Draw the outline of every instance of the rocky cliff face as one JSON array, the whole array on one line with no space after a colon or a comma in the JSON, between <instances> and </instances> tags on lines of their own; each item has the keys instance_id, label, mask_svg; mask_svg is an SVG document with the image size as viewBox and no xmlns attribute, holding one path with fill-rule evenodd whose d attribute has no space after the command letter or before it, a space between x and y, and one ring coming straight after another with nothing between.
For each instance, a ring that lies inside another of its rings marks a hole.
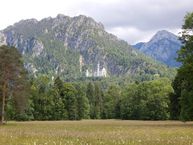
<instances>
[{"instance_id":1,"label":"rocky cliff face","mask_svg":"<svg viewBox=\"0 0 193 145\"><path fill-rule=\"evenodd\" d=\"M153 36L149 42L145 43L139 43L133 46L134 47L138 49L146 54L163 63L169 66L174 67L178 67L180 64L176 61L177 55L177 51L180 49L181 45L182 45L177 36L167 31L163 30L158 32Z\"/></svg>"},{"instance_id":2,"label":"rocky cliff face","mask_svg":"<svg viewBox=\"0 0 193 145\"><path fill-rule=\"evenodd\" d=\"M25 66L31 73L36 74L40 73L54 75L59 75L65 78L76 78L84 76L88 72L94 72L97 68L97 64L101 64L99 69L105 69L107 72L107 76L138 75L146 75L148 74L152 75L156 74L163 75L170 71L166 67L155 62L134 49L124 41L120 40L115 36L106 32L103 25L94 21L92 18L84 16L70 17L59 14L56 18L45 18L40 21L34 20L36 19L23 20L5 29L0 32L0 45L4 45L4 44L17 47L19 51L23 54Z\"/></svg>"},{"instance_id":3,"label":"rocky cliff face","mask_svg":"<svg viewBox=\"0 0 193 145\"><path fill-rule=\"evenodd\" d=\"M8 44L6 42L6 35L5 37L4 33L0 32L0 46Z\"/></svg>"}]
</instances>

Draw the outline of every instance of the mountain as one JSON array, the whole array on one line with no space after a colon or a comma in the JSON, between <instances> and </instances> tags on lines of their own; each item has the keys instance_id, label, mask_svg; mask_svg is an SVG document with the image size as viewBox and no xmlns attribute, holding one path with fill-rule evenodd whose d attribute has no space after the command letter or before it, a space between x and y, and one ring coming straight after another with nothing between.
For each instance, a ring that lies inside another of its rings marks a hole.
<instances>
[{"instance_id":1,"label":"mountain","mask_svg":"<svg viewBox=\"0 0 193 145\"><path fill-rule=\"evenodd\" d=\"M132 45L132 47L140 50L141 47L145 45L145 42L140 42L134 45Z\"/></svg>"},{"instance_id":2,"label":"mountain","mask_svg":"<svg viewBox=\"0 0 193 145\"><path fill-rule=\"evenodd\" d=\"M133 47L148 55L161 62L171 67L176 67L180 66L180 62L179 64L176 60L177 56L177 52L181 47L182 45L180 41L177 36L172 33L169 32L165 30L161 30L163 31L158 31L151 39L149 42L145 43L141 42L136 44L137 45L133 45Z\"/></svg>"},{"instance_id":3,"label":"mountain","mask_svg":"<svg viewBox=\"0 0 193 145\"><path fill-rule=\"evenodd\" d=\"M8 27L0 32L0 45L6 44L4 45L15 46L22 53L26 67L30 73L34 75L43 74L47 74L51 76L55 76L59 75L68 80L76 79L82 77L103 76L101 77L112 76L131 76L131 78L135 76L146 77L151 77L155 75L164 76L172 76L174 71L158 63L134 49L124 41L119 39L115 36L106 32L103 25L95 21L91 18L82 15L74 17L70 17L59 14L58 16L54 18L49 17L39 21L34 19L23 20Z\"/></svg>"}]
</instances>

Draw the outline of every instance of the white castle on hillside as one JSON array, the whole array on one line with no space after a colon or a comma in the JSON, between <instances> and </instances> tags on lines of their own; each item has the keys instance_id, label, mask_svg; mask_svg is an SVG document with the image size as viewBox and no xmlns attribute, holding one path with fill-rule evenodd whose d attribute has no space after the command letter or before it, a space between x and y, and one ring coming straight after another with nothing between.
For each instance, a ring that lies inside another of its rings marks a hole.
<instances>
[{"instance_id":1,"label":"white castle on hillside","mask_svg":"<svg viewBox=\"0 0 193 145\"><path fill-rule=\"evenodd\" d=\"M100 69L100 63L98 63L97 66L97 70L93 72L89 72L88 68L86 71L86 77L107 77L107 72L105 68L103 67L104 68Z\"/></svg>"}]
</instances>

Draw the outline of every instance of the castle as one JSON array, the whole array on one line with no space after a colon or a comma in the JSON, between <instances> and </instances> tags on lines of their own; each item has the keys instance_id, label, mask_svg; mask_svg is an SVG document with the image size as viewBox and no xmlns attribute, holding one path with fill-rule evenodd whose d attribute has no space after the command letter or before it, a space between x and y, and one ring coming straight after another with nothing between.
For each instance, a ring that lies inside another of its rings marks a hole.
<instances>
[{"instance_id":1,"label":"castle","mask_svg":"<svg viewBox=\"0 0 193 145\"><path fill-rule=\"evenodd\" d=\"M97 66L97 70L93 72L92 71L90 72L87 68L86 73L86 77L107 77L107 72L105 68L103 67L104 68L100 69L100 63L98 62Z\"/></svg>"},{"instance_id":2,"label":"castle","mask_svg":"<svg viewBox=\"0 0 193 145\"><path fill-rule=\"evenodd\" d=\"M94 68L95 71L91 70L92 69L87 69L85 73L86 77L107 77L107 71L105 67L102 67L102 69L100 69L100 64L98 61L97 67L96 71ZM80 69L79 67L80 71L81 74L82 72L83 67L85 64L84 63L84 59L82 55L80 55L79 60Z\"/></svg>"}]
</instances>

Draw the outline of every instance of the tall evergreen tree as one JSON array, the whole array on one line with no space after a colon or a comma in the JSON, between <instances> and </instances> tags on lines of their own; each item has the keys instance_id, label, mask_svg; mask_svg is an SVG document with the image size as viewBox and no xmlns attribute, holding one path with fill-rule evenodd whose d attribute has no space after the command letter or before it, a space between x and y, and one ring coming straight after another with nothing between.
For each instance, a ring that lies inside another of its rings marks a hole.
<instances>
[{"instance_id":1,"label":"tall evergreen tree","mask_svg":"<svg viewBox=\"0 0 193 145\"><path fill-rule=\"evenodd\" d=\"M58 90L60 94L60 95L64 95L63 92L63 83L59 76L55 79L54 84L55 88L58 89Z\"/></svg>"},{"instance_id":2,"label":"tall evergreen tree","mask_svg":"<svg viewBox=\"0 0 193 145\"><path fill-rule=\"evenodd\" d=\"M5 119L5 111L6 105L8 98L9 97L13 96L14 98L14 104L16 108L16 112L21 114L24 113L24 112L26 108L26 103L27 91L23 91L27 88L26 78L27 80L26 74L20 53L18 52L16 48L12 47L5 46L1 46L0 49L0 85L1 91L0 89L1 95L1 118L0 123L3 123Z\"/></svg>"},{"instance_id":3,"label":"tall evergreen tree","mask_svg":"<svg viewBox=\"0 0 193 145\"><path fill-rule=\"evenodd\" d=\"M64 84L60 78L61 77L57 77L55 80L54 85L54 89L53 91L55 92L54 99L55 104L54 107L53 114L54 112L54 117L56 120L63 119L67 119L66 101L66 97L64 91Z\"/></svg>"},{"instance_id":4,"label":"tall evergreen tree","mask_svg":"<svg viewBox=\"0 0 193 145\"><path fill-rule=\"evenodd\" d=\"M181 79L179 75L177 74L173 82L172 81L172 86L174 90L174 92L170 94L170 119L174 120L178 120L180 115L181 106L180 104L181 88Z\"/></svg>"},{"instance_id":5,"label":"tall evergreen tree","mask_svg":"<svg viewBox=\"0 0 193 145\"><path fill-rule=\"evenodd\" d=\"M38 120L51 120L52 118L52 109L54 105L53 100L53 95L51 91L50 82L49 78L45 76L40 76L36 79L37 80L33 82L32 87L31 95L32 95L31 99L33 103L33 114L35 119Z\"/></svg>"},{"instance_id":6,"label":"tall evergreen tree","mask_svg":"<svg viewBox=\"0 0 193 145\"><path fill-rule=\"evenodd\" d=\"M104 104L103 118L107 119L116 118L120 118L119 114L120 114L120 89L116 86L110 86L106 94L105 93L104 101L103 105Z\"/></svg>"},{"instance_id":7,"label":"tall evergreen tree","mask_svg":"<svg viewBox=\"0 0 193 145\"><path fill-rule=\"evenodd\" d=\"M78 119L86 119L90 118L89 113L90 115L90 107L88 98L86 96L85 88L84 90L83 87L79 84L77 86L76 84L77 96L78 114Z\"/></svg>"},{"instance_id":8,"label":"tall evergreen tree","mask_svg":"<svg viewBox=\"0 0 193 145\"><path fill-rule=\"evenodd\" d=\"M95 93L94 102L94 109L93 107L94 114L93 118L96 119L100 119L101 117L103 101L102 95L102 91L99 83L95 83L95 91L94 95Z\"/></svg>"},{"instance_id":9,"label":"tall evergreen tree","mask_svg":"<svg viewBox=\"0 0 193 145\"><path fill-rule=\"evenodd\" d=\"M94 95L95 91L94 93L94 87L93 83L89 82L87 86L86 95L86 96L88 99L90 107L90 114L89 112L91 119L94 119L94 108L95 94Z\"/></svg>"},{"instance_id":10,"label":"tall evergreen tree","mask_svg":"<svg viewBox=\"0 0 193 145\"><path fill-rule=\"evenodd\" d=\"M71 120L76 120L78 119L78 115L77 100L77 91L73 85L69 83L65 83L64 86L64 92L66 99L66 104L65 104L68 115L68 119Z\"/></svg>"}]
</instances>

